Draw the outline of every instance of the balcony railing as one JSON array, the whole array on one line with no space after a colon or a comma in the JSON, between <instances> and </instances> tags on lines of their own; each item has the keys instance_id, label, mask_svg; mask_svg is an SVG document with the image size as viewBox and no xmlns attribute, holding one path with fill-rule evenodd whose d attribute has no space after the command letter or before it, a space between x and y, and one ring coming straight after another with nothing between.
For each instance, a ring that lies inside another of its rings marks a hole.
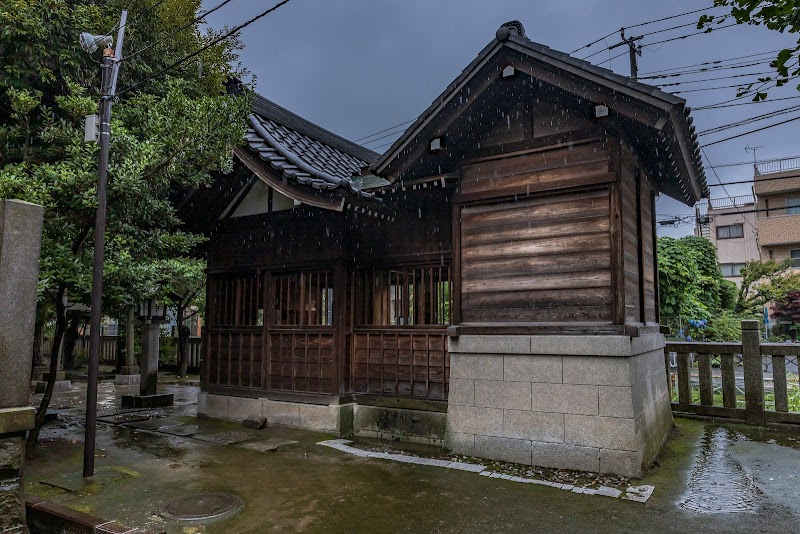
<instances>
[{"instance_id":1,"label":"balcony railing","mask_svg":"<svg viewBox=\"0 0 800 534\"><path fill-rule=\"evenodd\" d=\"M760 175L776 173L797 169L800 169L800 156L794 156L794 157L769 160L763 161L755 164L755 175Z\"/></svg>"},{"instance_id":2,"label":"balcony railing","mask_svg":"<svg viewBox=\"0 0 800 534\"><path fill-rule=\"evenodd\" d=\"M755 197L752 195L742 195L742 196L719 198L710 200L710 206L712 210L742 207L755 204Z\"/></svg>"}]
</instances>

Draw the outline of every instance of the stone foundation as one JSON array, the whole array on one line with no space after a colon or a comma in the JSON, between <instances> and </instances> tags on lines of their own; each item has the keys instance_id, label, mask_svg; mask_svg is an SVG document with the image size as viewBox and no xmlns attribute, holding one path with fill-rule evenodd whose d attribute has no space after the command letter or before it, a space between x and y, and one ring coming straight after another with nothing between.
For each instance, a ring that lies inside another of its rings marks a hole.
<instances>
[{"instance_id":1,"label":"stone foundation","mask_svg":"<svg viewBox=\"0 0 800 534\"><path fill-rule=\"evenodd\" d=\"M465 336L449 339L451 362L446 446L457 453L538 466L610 473L634 477L640 477L658 454L672 426L672 418L664 368L664 336L656 334L635 338L623 336Z\"/></svg>"},{"instance_id":2,"label":"stone foundation","mask_svg":"<svg viewBox=\"0 0 800 534\"><path fill-rule=\"evenodd\" d=\"M348 436L352 428L352 405L322 405L280 401L261 398L249 398L212 394L201 392L198 399L198 414L214 418L225 419L240 422L248 418L267 418L268 424L281 426L296 427Z\"/></svg>"},{"instance_id":3,"label":"stone foundation","mask_svg":"<svg viewBox=\"0 0 800 534\"><path fill-rule=\"evenodd\" d=\"M212 394L201 392L198 399L198 414L210 417L241 422L248 418L266 418L269 425L294 427L330 433L340 436L358 436L437 445L442 445L446 423L446 412L355 404L323 405L271 400L263 398L247 398Z\"/></svg>"}]
</instances>

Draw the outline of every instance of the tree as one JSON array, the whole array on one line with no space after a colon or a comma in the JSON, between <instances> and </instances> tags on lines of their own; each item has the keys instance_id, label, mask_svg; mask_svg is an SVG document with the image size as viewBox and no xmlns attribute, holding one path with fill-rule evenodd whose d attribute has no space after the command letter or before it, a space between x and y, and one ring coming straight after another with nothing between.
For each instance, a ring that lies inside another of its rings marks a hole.
<instances>
[{"instance_id":1,"label":"tree","mask_svg":"<svg viewBox=\"0 0 800 534\"><path fill-rule=\"evenodd\" d=\"M754 260L747 262L740 272L743 279L740 285L736 301L735 312L742 314L760 314L763 306L776 298L780 294L781 288L786 286L785 273L791 266L791 260L788 259L780 262L773 260L762 261Z\"/></svg>"},{"instance_id":2,"label":"tree","mask_svg":"<svg viewBox=\"0 0 800 534\"><path fill-rule=\"evenodd\" d=\"M76 39L81 30L101 35L113 27L122 8L131 5L125 43L129 60L122 63L120 87L132 87L114 107L109 183L103 307L106 313L120 312L157 288L167 277L166 260L184 257L204 238L184 230L171 200L177 192L209 182L211 172L229 172L232 167L231 146L243 139L248 99L220 95L221 85L228 74L244 74L235 63L238 39L222 41L165 76L150 80L149 76L172 63L175 55L167 46L182 54L194 51L221 34L213 30L202 31L196 23L159 46L145 48L155 37L167 34L195 18L201 0L165 0L149 6L120 0L97 3L91 0L0 0L0 147L0 198L18 198L46 206L40 267L40 302L54 310L55 324L51 356L51 378L36 417L36 429L29 434L28 447L34 446L52 394L58 348L67 328L65 300L89 304L94 213L96 208L97 145L83 143L83 116L97 111L99 70L94 59L80 49Z\"/></svg>"},{"instance_id":3,"label":"tree","mask_svg":"<svg viewBox=\"0 0 800 534\"><path fill-rule=\"evenodd\" d=\"M796 0L714 0L714 7L730 7L730 13L721 16L709 15L702 15L698 23L698 28L712 29L714 24L719 24L732 17L738 24L763 25L772 30L780 32L800 33L800 3ZM800 75L800 38L798 38L795 46L781 50L770 65L776 72L776 76L760 78L752 100L757 101L766 99L767 93L764 88L767 83L774 81L776 87L780 87ZM755 84L750 84L740 89L739 96L750 92ZM800 91L800 84L796 87Z\"/></svg>"},{"instance_id":4,"label":"tree","mask_svg":"<svg viewBox=\"0 0 800 534\"><path fill-rule=\"evenodd\" d=\"M201 312L204 303L205 275L205 262L186 258L181 258L167 261L163 268L169 277L165 280L167 303L174 311L177 325L178 337L178 349L177 353L178 375L183 378L187 375L188 361L188 346L190 331L185 323L194 316Z\"/></svg>"},{"instance_id":5,"label":"tree","mask_svg":"<svg viewBox=\"0 0 800 534\"><path fill-rule=\"evenodd\" d=\"M657 243L660 306L662 316L666 318L708 319L721 309L723 302L729 303L730 288L722 276L716 257L716 249L710 241L700 237L688 236L678 239L667 237L659 237Z\"/></svg>"}]
</instances>

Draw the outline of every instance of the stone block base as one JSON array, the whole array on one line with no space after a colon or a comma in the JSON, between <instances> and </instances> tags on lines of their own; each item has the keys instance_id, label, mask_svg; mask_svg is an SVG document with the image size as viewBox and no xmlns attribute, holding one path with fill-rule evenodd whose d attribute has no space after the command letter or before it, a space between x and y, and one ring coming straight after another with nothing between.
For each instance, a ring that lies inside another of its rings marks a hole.
<instances>
[{"instance_id":1,"label":"stone block base","mask_svg":"<svg viewBox=\"0 0 800 534\"><path fill-rule=\"evenodd\" d=\"M198 414L210 417L240 422L247 419L267 418L268 425L294 427L325 432L343 436L353 435L438 445L443 443L446 420L446 413L426 410L362 405L353 403L322 405L272 400L264 398L247 398L212 394L201 392L198 399Z\"/></svg>"},{"instance_id":2,"label":"stone block base","mask_svg":"<svg viewBox=\"0 0 800 534\"><path fill-rule=\"evenodd\" d=\"M240 422L248 418L266 418L269 425L288 426L339 434L346 433L352 426L352 406L348 404L344 405L322 405L280 401L261 398L250 398L211 394L202 391L198 398L198 414L210 417Z\"/></svg>"},{"instance_id":3,"label":"stone block base","mask_svg":"<svg viewBox=\"0 0 800 534\"><path fill-rule=\"evenodd\" d=\"M392 408L376 406L361 405L355 404L353 418L353 433L358 436L435 445L439 446L443 444L446 425L446 413L402 408Z\"/></svg>"},{"instance_id":4,"label":"stone block base","mask_svg":"<svg viewBox=\"0 0 800 534\"><path fill-rule=\"evenodd\" d=\"M173 394L163 393L165 394L143 395L122 395L122 408L152 408L172 406L174 402Z\"/></svg>"},{"instance_id":5,"label":"stone block base","mask_svg":"<svg viewBox=\"0 0 800 534\"><path fill-rule=\"evenodd\" d=\"M456 453L546 467L610 473L633 477L640 477L658 454L672 426L672 419L663 358L664 337L658 334L633 338L623 336L487 336L450 337L451 372L445 445Z\"/></svg>"},{"instance_id":6,"label":"stone block base","mask_svg":"<svg viewBox=\"0 0 800 534\"><path fill-rule=\"evenodd\" d=\"M139 374L124 374L120 373L115 376L114 381L115 385L132 386L140 386L140 378L141 378Z\"/></svg>"},{"instance_id":7,"label":"stone block base","mask_svg":"<svg viewBox=\"0 0 800 534\"><path fill-rule=\"evenodd\" d=\"M22 480L22 473L24 461L25 441L22 436L6 436L0 438L0 532L27 532L19 529L24 528L26 524Z\"/></svg>"},{"instance_id":8,"label":"stone block base","mask_svg":"<svg viewBox=\"0 0 800 534\"><path fill-rule=\"evenodd\" d=\"M57 380L54 384L53 393L57 393L70 391L72 389L72 385L71 380ZM47 381L37 381L35 385L35 393L44 393L46 389L47 385Z\"/></svg>"}]
</instances>

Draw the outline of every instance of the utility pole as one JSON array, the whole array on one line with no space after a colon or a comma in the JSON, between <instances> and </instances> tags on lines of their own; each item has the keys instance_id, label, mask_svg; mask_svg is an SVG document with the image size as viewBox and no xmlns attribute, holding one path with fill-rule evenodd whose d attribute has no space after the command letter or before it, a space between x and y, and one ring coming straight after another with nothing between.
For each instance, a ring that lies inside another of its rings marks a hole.
<instances>
[{"instance_id":1,"label":"utility pole","mask_svg":"<svg viewBox=\"0 0 800 534\"><path fill-rule=\"evenodd\" d=\"M93 269L91 300L90 335L84 453L83 476L87 478L94 476L96 429L98 373L101 335L103 271L106 219L106 195L110 142L110 125L112 101L114 97L128 11L122 11L115 51L110 48L103 48L101 87L99 109L99 145L100 149L97 187L98 203L95 218Z\"/></svg>"},{"instance_id":2,"label":"utility pole","mask_svg":"<svg viewBox=\"0 0 800 534\"><path fill-rule=\"evenodd\" d=\"M634 80L638 80L638 70L637 55L642 56L642 49L641 45L636 45L636 42L641 40L644 36L625 38L625 27L620 30L622 42L619 43L610 47L609 50L614 49L618 47L627 45L629 47L630 59L630 70L631 74L630 77Z\"/></svg>"}]
</instances>

